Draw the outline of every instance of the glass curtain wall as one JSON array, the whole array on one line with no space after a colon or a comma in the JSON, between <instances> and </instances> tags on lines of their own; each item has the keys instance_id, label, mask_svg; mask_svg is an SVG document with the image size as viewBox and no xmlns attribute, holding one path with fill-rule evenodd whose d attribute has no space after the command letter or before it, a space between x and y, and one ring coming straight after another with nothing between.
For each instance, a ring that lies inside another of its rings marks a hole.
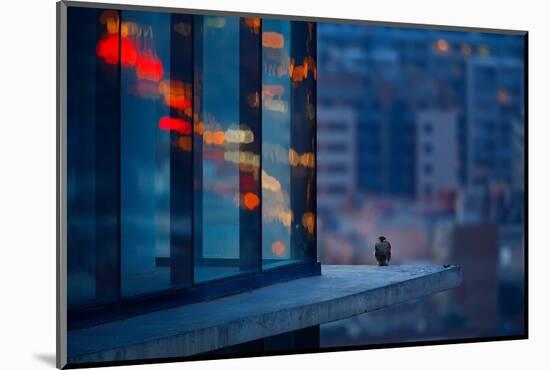
<instances>
[{"instance_id":1,"label":"glass curtain wall","mask_svg":"<svg viewBox=\"0 0 550 370\"><path fill-rule=\"evenodd\" d=\"M263 268L267 269L298 263L315 258L315 151L315 128L316 34L315 23L274 20L264 20L262 31L262 185L263 194L262 215L263 230L262 239Z\"/></svg>"},{"instance_id":2,"label":"glass curtain wall","mask_svg":"<svg viewBox=\"0 0 550 370\"><path fill-rule=\"evenodd\" d=\"M195 281L200 283L240 274L259 271L259 252L260 195L259 106L256 98L259 94L260 75L259 68L259 46L260 20L232 17L203 16L195 18L195 63L199 76L196 82L197 115L195 125L200 128L195 138L196 171L201 183L201 191L196 194L195 232L203 240L195 239Z\"/></svg>"},{"instance_id":3,"label":"glass curtain wall","mask_svg":"<svg viewBox=\"0 0 550 370\"><path fill-rule=\"evenodd\" d=\"M118 19L119 12L69 7L68 11L67 56L67 232L68 308L114 301L119 298L118 241L119 226L118 217L119 182L118 175L120 170L118 160L120 131L118 123L120 110L119 97L119 87L120 69L117 62L118 55L116 47L118 43L117 29L113 27L114 37L106 31L105 18ZM116 48L108 57L109 64L96 58L96 47L101 40L110 40Z\"/></svg>"},{"instance_id":4,"label":"glass curtain wall","mask_svg":"<svg viewBox=\"0 0 550 370\"><path fill-rule=\"evenodd\" d=\"M189 181L192 176L192 103L192 63L188 60L192 52L191 16L137 11L123 11L121 15L120 34L121 62L120 99L121 104L120 123L121 136L120 161L120 185L122 190L120 196L120 232L122 296L132 296L191 284L190 276L191 268L185 257L190 256L192 196Z\"/></svg>"},{"instance_id":5,"label":"glass curtain wall","mask_svg":"<svg viewBox=\"0 0 550 370\"><path fill-rule=\"evenodd\" d=\"M177 288L181 288L262 271L270 268L315 260L315 208L315 25L311 23L233 17L203 16L157 12L105 10L69 6L67 39L68 89L67 153L68 299L70 309L90 306Z\"/></svg>"}]
</instances>

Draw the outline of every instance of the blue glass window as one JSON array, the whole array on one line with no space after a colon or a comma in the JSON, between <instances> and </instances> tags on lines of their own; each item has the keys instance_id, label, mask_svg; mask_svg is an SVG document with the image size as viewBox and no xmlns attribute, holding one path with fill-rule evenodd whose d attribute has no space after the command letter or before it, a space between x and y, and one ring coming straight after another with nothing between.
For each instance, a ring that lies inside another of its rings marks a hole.
<instances>
[{"instance_id":1,"label":"blue glass window","mask_svg":"<svg viewBox=\"0 0 550 370\"><path fill-rule=\"evenodd\" d=\"M199 236L195 241L195 282L203 282L258 271L259 263L260 178L259 127L259 107L253 98L259 95L259 31L250 26L245 19L234 17L205 16L195 21L195 58L200 77L196 84L197 110L197 125L202 132L195 136L198 177L202 185L200 193L196 194L197 221L195 231Z\"/></svg>"},{"instance_id":2,"label":"blue glass window","mask_svg":"<svg viewBox=\"0 0 550 370\"><path fill-rule=\"evenodd\" d=\"M314 23L266 20L251 18L186 15L163 12L125 11L69 7L68 16L67 85L68 91L67 150L68 300L70 309L92 306L160 292L179 291L235 277L250 276L271 268L315 262L315 27Z\"/></svg>"},{"instance_id":3,"label":"blue glass window","mask_svg":"<svg viewBox=\"0 0 550 370\"><path fill-rule=\"evenodd\" d=\"M315 204L315 84L316 77L315 54L315 26L311 23L273 20L264 20L262 30L262 186L263 193L262 218L262 248L264 269L299 263L313 259L315 255L314 241L316 217Z\"/></svg>"}]
</instances>

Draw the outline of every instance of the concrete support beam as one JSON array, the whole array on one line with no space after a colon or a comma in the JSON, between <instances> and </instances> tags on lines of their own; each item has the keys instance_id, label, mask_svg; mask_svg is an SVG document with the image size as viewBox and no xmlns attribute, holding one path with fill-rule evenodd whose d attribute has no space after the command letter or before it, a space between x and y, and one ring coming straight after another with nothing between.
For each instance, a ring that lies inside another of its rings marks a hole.
<instances>
[{"instance_id":1,"label":"concrete support beam","mask_svg":"<svg viewBox=\"0 0 550 370\"><path fill-rule=\"evenodd\" d=\"M447 267L428 265L393 265L388 267L366 266L322 266L322 275L294 280L210 301L192 304L74 331L68 333L68 346L69 364L189 356L320 324L343 319L460 286L461 272L458 266Z\"/></svg>"}]
</instances>

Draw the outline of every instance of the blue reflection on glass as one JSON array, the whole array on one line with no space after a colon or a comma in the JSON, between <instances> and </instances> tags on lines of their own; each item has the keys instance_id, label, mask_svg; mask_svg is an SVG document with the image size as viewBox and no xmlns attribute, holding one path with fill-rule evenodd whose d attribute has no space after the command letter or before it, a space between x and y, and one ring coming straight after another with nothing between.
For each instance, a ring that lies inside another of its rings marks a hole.
<instances>
[{"instance_id":1,"label":"blue reflection on glass","mask_svg":"<svg viewBox=\"0 0 550 370\"><path fill-rule=\"evenodd\" d=\"M165 289L170 286L170 266L156 262L170 257L170 131L159 129L159 119L170 114L170 109L161 98L154 94L146 95L141 92L150 85L149 91L154 89L159 82L159 77L146 68L136 65L135 68L122 68L121 83L121 251L122 296L130 296L145 292ZM138 33L131 36L140 54L154 60L161 61L164 78L170 69L170 13L151 13L127 11L122 13L122 22L132 22L137 25Z\"/></svg>"},{"instance_id":2,"label":"blue reflection on glass","mask_svg":"<svg viewBox=\"0 0 550 370\"><path fill-rule=\"evenodd\" d=\"M290 199L291 168L289 162L289 154L291 142L291 112L290 108L291 82L289 75L291 43L291 21L264 20L262 26L263 37L262 46L262 171L263 204L262 209L262 252L264 268L274 267L291 262L290 258L291 234L290 228L292 215Z\"/></svg>"},{"instance_id":3,"label":"blue reflection on glass","mask_svg":"<svg viewBox=\"0 0 550 370\"><path fill-rule=\"evenodd\" d=\"M245 272L239 261L240 253L240 176L239 169L240 149L238 143L232 143L225 139L226 131L238 129L240 122L240 19L236 17L214 17L206 16L202 18L203 32L197 37L202 37L202 76L203 83L200 109L204 127L204 140L202 148L202 244L195 246L195 281L199 282L216 279Z\"/></svg>"}]
</instances>

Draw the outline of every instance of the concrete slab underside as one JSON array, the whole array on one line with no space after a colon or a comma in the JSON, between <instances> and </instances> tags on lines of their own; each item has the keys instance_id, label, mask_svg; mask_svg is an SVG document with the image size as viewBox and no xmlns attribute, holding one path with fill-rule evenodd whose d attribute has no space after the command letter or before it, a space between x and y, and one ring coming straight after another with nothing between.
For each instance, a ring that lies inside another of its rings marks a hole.
<instances>
[{"instance_id":1,"label":"concrete slab underside","mask_svg":"<svg viewBox=\"0 0 550 370\"><path fill-rule=\"evenodd\" d=\"M461 281L460 268L455 266L446 267L429 265L395 265L387 267L367 266L322 266L322 276L303 278L258 289L248 292L204 302L179 307L74 331L68 333L68 361L74 363L148 359L170 357L189 356L282 333L342 319L457 287Z\"/></svg>"}]
</instances>

